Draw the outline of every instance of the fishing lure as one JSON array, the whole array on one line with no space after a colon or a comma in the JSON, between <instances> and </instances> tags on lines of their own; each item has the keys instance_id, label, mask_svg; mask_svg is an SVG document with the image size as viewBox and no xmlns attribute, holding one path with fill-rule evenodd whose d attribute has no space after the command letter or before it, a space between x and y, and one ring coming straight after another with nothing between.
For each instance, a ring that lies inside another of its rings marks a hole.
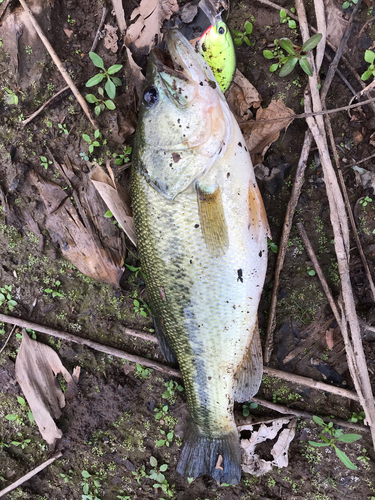
<instances>
[{"instance_id":1,"label":"fishing lure","mask_svg":"<svg viewBox=\"0 0 375 500\"><path fill-rule=\"evenodd\" d=\"M236 65L235 51L233 41L229 30L225 23L221 20L219 20L216 25L211 25L203 34L198 43L198 50L199 52L210 66L223 93L227 90L234 76Z\"/></svg>"}]
</instances>

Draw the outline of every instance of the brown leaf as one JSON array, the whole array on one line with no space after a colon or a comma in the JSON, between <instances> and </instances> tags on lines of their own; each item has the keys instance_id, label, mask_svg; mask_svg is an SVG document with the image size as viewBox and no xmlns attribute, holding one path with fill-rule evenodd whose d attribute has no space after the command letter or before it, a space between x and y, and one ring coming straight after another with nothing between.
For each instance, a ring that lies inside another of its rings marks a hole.
<instances>
[{"instance_id":1,"label":"brown leaf","mask_svg":"<svg viewBox=\"0 0 375 500\"><path fill-rule=\"evenodd\" d=\"M73 34L73 30L71 30L67 28L63 28L64 33L65 33L68 38L72 38L71 37Z\"/></svg>"},{"instance_id":2,"label":"brown leaf","mask_svg":"<svg viewBox=\"0 0 375 500\"><path fill-rule=\"evenodd\" d=\"M59 418L61 414L61 410L65 405L65 397L56 379L57 374L61 373L67 383L67 393L74 393L76 390L76 386L71 376L62 363L56 352L48 346L39 342L32 340L28 335L24 329L23 331L22 340L16 360L15 366L16 378L19 383L31 410L43 438L51 445L62 436L62 432L57 427L53 419Z\"/></svg>"},{"instance_id":3,"label":"brown leaf","mask_svg":"<svg viewBox=\"0 0 375 500\"><path fill-rule=\"evenodd\" d=\"M262 98L256 89L242 73L237 69L231 84L225 95L230 109L239 122L250 119L253 115L249 110L250 107L259 108L261 103Z\"/></svg>"},{"instance_id":4,"label":"brown leaf","mask_svg":"<svg viewBox=\"0 0 375 500\"><path fill-rule=\"evenodd\" d=\"M105 49L106 48L114 53L116 53L118 49L118 43L117 45L118 40L117 31L118 28L110 25L111 24L106 24L105 23L104 28L106 32L103 42L104 42Z\"/></svg>"},{"instance_id":5,"label":"brown leaf","mask_svg":"<svg viewBox=\"0 0 375 500\"><path fill-rule=\"evenodd\" d=\"M164 21L169 19L173 14L177 13L179 9L177 0L142 0L138 8L134 9L131 16L131 21L137 20L129 26L125 38L125 44L134 52L136 50L137 54L148 55L151 50L156 44L160 42L160 30Z\"/></svg>"},{"instance_id":6,"label":"brown leaf","mask_svg":"<svg viewBox=\"0 0 375 500\"><path fill-rule=\"evenodd\" d=\"M347 26L348 22L343 16L344 12L341 6L334 0L324 0L325 9L326 13L327 35L327 39L337 48L339 45L344 32Z\"/></svg>"},{"instance_id":7,"label":"brown leaf","mask_svg":"<svg viewBox=\"0 0 375 500\"><path fill-rule=\"evenodd\" d=\"M254 167L263 161L264 155L272 143L279 138L280 132L283 128L287 128L293 119L295 114L293 110L285 106L280 98L277 102L273 100L267 108L259 108L256 116L256 120L245 122L240 125L243 134L252 159Z\"/></svg>"},{"instance_id":8,"label":"brown leaf","mask_svg":"<svg viewBox=\"0 0 375 500\"><path fill-rule=\"evenodd\" d=\"M143 82L144 84L145 78L140 67L135 62L132 54L128 47L126 47L126 50L128 59L128 63L132 73L133 77L133 83L136 90L138 97L140 103L142 99Z\"/></svg>"},{"instance_id":9,"label":"brown leaf","mask_svg":"<svg viewBox=\"0 0 375 500\"><path fill-rule=\"evenodd\" d=\"M330 328L330 329L326 331L326 340L327 346L329 349L333 349L334 345L333 334L334 336L334 328Z\"/></svg>"},{"instance_id":10,"label":"brown leaf","mask_svg":"<svg viewBox=\"0 0 375 500\"><path fill-rule=\"evenodd\" d=\"M46 209L46 226L54 242L59 243L62 254L66 258L84 274L94 279L117 286L123 272L121 268L125 255L125 243L121 232L109 220L104 218L104 214L107 210L105 205L90 182L79 190L80 196L74 195L76 207L70 198L60 186L52 182L45 180L34 171L30 171L29 175L31 181L38 189ZM70 172L70 179L75 173Z\"/></svg>"},{"instance_id":11,"label":"brown leaf","mask_svg":"<svg viewBox=\"0 0 375 500\"><path fill-rule=\"evenodd\" d=\"M112 213L115 218L131 241L136 247L136 238L134 222L133 218L131 214L130 205L127 201L127 197L122 187L115 181L112 171L108 164L107 168L111 174L111 178L98 164L96 168L91 175L91 180L98 192L105 202L108 208Z\"/></svg>"}]
</instances>

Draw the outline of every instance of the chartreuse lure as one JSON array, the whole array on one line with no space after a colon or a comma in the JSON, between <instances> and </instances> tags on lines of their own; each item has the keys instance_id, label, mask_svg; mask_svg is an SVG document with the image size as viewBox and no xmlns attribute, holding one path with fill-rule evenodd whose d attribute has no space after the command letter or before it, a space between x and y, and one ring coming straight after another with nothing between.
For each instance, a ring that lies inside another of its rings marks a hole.
<instances>
[{"instance_id":1,"label":"chartreuse lure","mask_svg":"<svg viewBox=\"0 0 375 500\"><path fill-rule=\"evenodd\" d=\"M222 91L225 92L228 88L234 76L236 65L235 51L233 41L229 30L225 23L219 20L216 25L212 25L204 32L198 43L198 51L204 58L211 68L218 83Z\"/></svg>"}]
</instances>

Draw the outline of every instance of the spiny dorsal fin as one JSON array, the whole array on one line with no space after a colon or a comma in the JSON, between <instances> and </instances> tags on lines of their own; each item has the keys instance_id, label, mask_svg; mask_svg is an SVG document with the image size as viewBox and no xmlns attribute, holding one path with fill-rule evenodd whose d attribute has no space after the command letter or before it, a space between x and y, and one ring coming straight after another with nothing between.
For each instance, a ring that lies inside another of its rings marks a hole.
<instances>
[{"instance_id":1,"label":"spiny dorsal fin","mask_svg":"<svg viewBox=\"0 0 375 500\"><path fill-rule=\"evenodd\" d=\"M234 396L234 401L241 402L249 401L258 391L262 379L263 369L262 350L258 326L258 321L254 328L253 336L249 345L235 375Z\"/></svg>"},{"instance_id":2,"label":"spiny dorsal fin","mask_svg":"<svg viewBox=\"0 0 375 500\"><path fill-rule=\"evenodd\" d=\"M258 185L254 182L251 181L249 187L248 196L250 216L250 225L249 229L251 230L255 240L259 243L260 229L265 228L267 236L270 238L272 238L263 201Z\"/></svg>"},{"instance_id":3,"label":"spiny dorsal fin","mask_svg":"<svg viewBox=\"0 0 375 500\"><path fill-rule=\"evenodd\" d=\"M201 229L208 249L212 256L219 257L225 255L229 245L228 229L226 223L222 199L221 191L219 187L212 189L205 188L204 186L197 183L196 187L197 193L199 214Z\"/></svg>"}]
</instances>

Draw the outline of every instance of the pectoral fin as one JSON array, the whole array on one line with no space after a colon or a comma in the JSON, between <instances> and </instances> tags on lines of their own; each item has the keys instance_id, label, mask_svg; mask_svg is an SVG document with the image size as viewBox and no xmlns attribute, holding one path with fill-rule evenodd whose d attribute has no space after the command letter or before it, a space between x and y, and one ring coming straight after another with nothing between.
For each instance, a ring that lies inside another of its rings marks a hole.
<instances>
[{"instance_id":1,"label":"pectoral fin","mask_svg":"<svg viewBox=\"0 0 375 500\"><path fill-rule=\"evenodd\" d=\"M255 182L251 182L249 188L248 196L250 216L250 224L249 229L252 233L255 240L259 243L259 239L261 232L265 230L268 237L272 238L262 197L258 186Z\"/></svg>"},{"instance_id":2,"label":"pectoral fin","mask_svg":"<svg viewBox=\"0 0 375 500\"><path fill-rule=\"evenodd\" d=\"M211 254L216 257L223 256L227 251L229 244L228 230L225 218L224 209L222 201L222 197L220 188L215 186L215 187L211 189L203 186L198 183L196 188L197 192L199 214L201 229L208 249Z\"/></svg>"},{"instance_id":3,"label":"pectoral fin","mask_svg":"<svg viewBox=\"0 0 375 500\"><path fill-rule=\"evenodd\" d=\"M258 326L258 323L256 322L252 339L241 363L238 368L235 376L234 395L235 401L240 402L248 401L257 393L262 379L263 371L263 367L262 350Z\"/></svg>"}]
</instances>

